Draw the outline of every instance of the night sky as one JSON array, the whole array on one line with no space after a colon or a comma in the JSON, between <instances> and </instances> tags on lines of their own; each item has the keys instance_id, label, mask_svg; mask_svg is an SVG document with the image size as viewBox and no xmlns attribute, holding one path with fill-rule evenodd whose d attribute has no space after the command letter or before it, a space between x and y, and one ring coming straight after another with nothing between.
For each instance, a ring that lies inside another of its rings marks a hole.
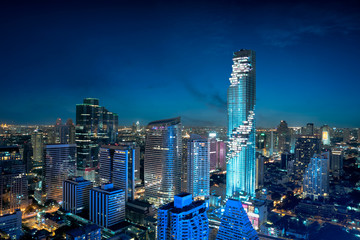
<instances>
[{"instance_id":1,"label":"night sky","mask_svg":"<svg viewBox=\"0 0 360 240\"><path fill-rule=\"evenodd\" d=\"M154 1L150 2L132 1L108 1L88 2L53 1L25 3L10 1L1 1L0 6L0 104L0 122L24 124L43 124L54 123L57 117L75 119L75 105L87 97L100 98L100 104L119 114L120 125L129 125L138 119L143 125L153 120L181 116L185 125L226 125L226 94L230 77L233 52L243 48L256 50L257 55L257 126L277 126L280 120L286 120L291 127L313 122L318 126L324 124L341 127L360 127L360 63L360 10L355 1L335 1L300 3L292 1L281 2L239 1Z\"/></svg>"}]
</instances>

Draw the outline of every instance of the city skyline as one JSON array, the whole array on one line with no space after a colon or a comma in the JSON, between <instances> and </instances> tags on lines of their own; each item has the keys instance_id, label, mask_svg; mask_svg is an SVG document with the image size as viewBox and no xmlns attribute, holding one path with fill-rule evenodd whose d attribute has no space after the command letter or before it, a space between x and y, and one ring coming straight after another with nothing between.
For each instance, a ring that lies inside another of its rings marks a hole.
<instances>
[{"instance_id":1,"label":"city skyline","mask_svg":"<svg viewBox=\"0 0 360 240\"><path fill-rule=\"evenodd\" d=\"M358 48L353 48L360 39L359 12L355 2L339 3L330 0L326 5L319 3L254 3L248 2L240 3L229 1L227 5L218 2L200 3L167 3L159 1L155 3L144 3L141 9L128 2L101 4L89 1L87 7L77 3L15 4L3 3L1 18L6 19L0 46L3 53L1 59L2 85L9 89L1 94L0 122L22 124L51 124L58 118L75 118L75 105L86 97L99 98L103 104L119 115L119 125L129 125L139 119L143 125L156 119L165 119L180 115L185 125L226 125L226 98L227 78L231 71L231 53L243 48L254 49L258 57L257 126L262 127L277 126L280 120L286 120L290 126L302 125L313 121L316 126L359 127L360 114L354 110L360 107L356 95L360 84L356 72L357 57L360 53ZM242 14L236 14L243 8Z\"/></svg>"}]
</instances>

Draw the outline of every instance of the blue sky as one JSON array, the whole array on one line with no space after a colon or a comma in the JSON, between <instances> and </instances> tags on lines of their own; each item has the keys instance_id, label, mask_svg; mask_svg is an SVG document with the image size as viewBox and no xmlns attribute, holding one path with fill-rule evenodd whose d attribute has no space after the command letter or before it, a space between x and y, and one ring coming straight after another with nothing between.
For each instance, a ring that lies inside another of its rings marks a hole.
<instances>
[{"instance_id":1,"label":"blue sky","mask_svg":"<svg viewBox=\"0 0 360 240\"><path fill-rule=\"evenodd\" d=\"M360 127L359 74L360 10L355 1L300 2L238 1L113 1L84 2L50 1L27 3L4 1L0 7L0 72L1 86L0 122L33 124L54 123L57 117L75 119L75 105L87 96L100 98L100 104L119 114L120 124L130 124L138 119L143 124L158 119L181 116L185 125L226 125L226 92L229 85L232 52L244 48L256 50L257 56L257 96L256 113L258 126L276 126L280 120L286 120L290 126L303 125L311 121L318 125L325 124L342 127Z\"/></svg>"}]
</instances>

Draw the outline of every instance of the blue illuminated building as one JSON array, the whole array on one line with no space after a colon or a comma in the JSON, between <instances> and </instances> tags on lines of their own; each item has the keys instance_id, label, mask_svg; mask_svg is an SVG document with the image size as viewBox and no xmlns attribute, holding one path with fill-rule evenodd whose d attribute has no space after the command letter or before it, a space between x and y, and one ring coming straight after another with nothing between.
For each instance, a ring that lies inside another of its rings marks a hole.
<instances>
[{"instance_id":1,"label":"blue illuminated building","mask_svg":"<svg viewBox=\"0 0 360 240\"><path fill-rule=\"evenodd\" d=\"M120 145L115 146L111 145L105 145L100 148L99 167L100 184L113 183L114 187L122 189L125 191L125 200L134 200L135 184L135 162L139 160L139 148L136 143L130 142L121 142Z\"/></svg>"},{"instance_id":2,"label":"blue illuminated building","mask_svg":"<svg viewBox=\"0 0 360 240\"><path fill-rule=\"evenodd\" d=\"M162 206L158 209L157 234L157 239L166 240L174 239L179 240L187 239L192 240L205 240L209 239L209 224L206 212L207 209L205 201L201 200L197 201L192 201L192 195L188 193L182 193L174 196L174 201L166 205Z\"/></svg>"},{"instance_id":3,"label":"blue illuminated building","mask_svg":"<svg viewBox=\"0 0 360 240\"><path fill-rule=\"evenodd\" d=\"M227 167L226 194L229 198L234 197L244 193L250 196L254 196L256 180L255 176L256 170L255 145L255 112L254 114L256 91L255 93L256 81L256 61L255 52L251 50L241 50L234 53L231 77L229 79L231 84L228 90L228 125L229 151L227 155L228 160Z\"/></svg>"},{"instance_id":4,"label":"blue illuminated building","mask_svg":"<svg viewBox=\"0 0 360 240\"><path fill-rule=\"evenodd\" d=\"M125 220L125 193L123 190L113 187L113 184L107 184L97 187L90 190L89 206L89 210L90 221L102 227L108 228L121 222Z\"/></svg>"},{"instance_id":5,"label":"blue illuminated building","mask_svg":"<svg viewBox=\"0 0 360 240\"><path fill-rule=\"evenodd\" d=\"M216 240L233 240L238 239L255 240L259 239L257 233L254 229L251 223L245 210L242 205L241 201L232 199L228 199L226 206L225 211L221 219L221 223L219 229Z\"/></svg>"},{"instance_id":6,"label":"blue illuminated building","mask_svg":"<svg viewBox=\"0 0 360 240\"><path fill-rule=\"evenodd\" d=\"M303 191L304 197L308 197L312 199L312 200L316 200L320 197L324 197L324 198L328 197L329 193L329 175L330 161L329 152L324 152L320 154L321 155L316 154L312 157L310 162L305 172L304 176L304 180Z\"/></svg>"},{"instance_id":7,"label":"blue illuminated building","mask_svg":"<svg viewBox=\"0 0 360 240\"><path fill-rule=\"evenodd\" d=\"M149 202L158 206L171 202L175 195L181 192L181 169L182 151L181 120L179 116L177 118L155 121L148 124L147 129L144 166L145 190L145 197Z\"/></svg>"},{"instance_id":8,"label":"blue illuminated building","mask_svg":"<svg viewBox=\"0 0 360 240\"><path fill-rule=\"evenodd\" d=\"M187 177L187 191L195 198L203 198L201 199L209 198L210 194L210 159L209 155L210 143L207 139L200 136L196 134L192 134L189 141L187 145L187 168L188 172Z\"/></svg>"},{"instance_id":9,"label":"blue illuminated building","mask_svg":"<svg viewBox=\"0 0 360 240\"><path fill-rule=\"evenodd\" d=\"M92 182L89 181L80 176L81 177L74 177L71 179L65 180L63 183L63 201L62 205L65 210L70 212L74 214L77 214L82 212L88 210L89 202L89 193L91 188L93 187Z\"/></svg>"}]
</instances>

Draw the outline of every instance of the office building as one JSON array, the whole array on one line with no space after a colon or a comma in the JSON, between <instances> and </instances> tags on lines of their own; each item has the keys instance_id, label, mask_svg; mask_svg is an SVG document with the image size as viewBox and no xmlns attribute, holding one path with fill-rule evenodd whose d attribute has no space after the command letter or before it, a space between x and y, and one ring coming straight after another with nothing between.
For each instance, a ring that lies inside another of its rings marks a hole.
<instances>
[{"instance_id":1,"label":"office building","mask_svg":"<svg viewBox=\"0 0 360 240\"><path fill-rule=\"evenodd\" d=\"M77 165L78 173L88 180L95 181L95 170L98 164L98 160L99 146L104 144L115 143L116 139L118 124L118 115L109 111L105 108L99 105L99 100L94 98L85 98L82 104L76 104L76 133L77 155Z\"/></svg>"},{"instance_id":2,"label":"office building","mask_svg":"<svg viewBox=\"0 0 360 240\"><path fill-rule=\"evenodd\" d=\"M307 123L305 130L305 134L303 135L312 136L314 135L314 124L312 123Z\"/></svg>"},{"instance_id":3,"label":"office building","mask_svg":"<svg viewBox=\"0 0 360 240\"><path fill-rule=\"evenodd\" d=\"M280 170L281 169L285 171L287 171L289 166L288 166L290 161L294 160L294 154L292 154L288 152L285 152L281 154Z\"/></svg>"},{"instance_id":4,"label":"office building","mask_svg":"<svg viewBox=\"0 0 360 240\"><path fill-rule=\"evenodd\" d=\"M342 175L343 171L343 163L344 155L342 150L340 149L335 149L331 151L330 164L330 171L331 171L333 176L335 177L339 177Z\"/></svg>"},{"instance_id":5,"label":"office building","mask_svg":"<svg viewBox=\"0 0 360 240\"><path fill-rule=\"evenodd\" d=\"M94 224L89 224L91 225L85 225L85 226L69 230L70 231L66 232L66 239L69 240L101 240L101 228Z\"/></svg>"},{"instance_id":6,"label":"office building","mask_svg":"<svg viewBox=\"0 0 360 240\"><path fill-rule=\"evenodd\" d=\"M135 188L135 180L136 162L140 161L140 149L135 142L120 142L117 146L107 145L102 146L100 150L99 169L99 176L101 184L109 183L113 183L115 188L121 189L125 191L125 200L134 200Z\"/></svg>"},{"instance_id":7,"label":"office building","mask_svg":"<svg viewBox=\"0 0 360 240\"><path fill-rule=\"evenodd\" d=\"M320 154L321 155L316 154L312 157L310 162L305 172L304 178L303 193L305 197L309 197L313 200L317 200L320 197L328 197L329 191L329 164L330 166L329 152L324 152Z\"/></svg>"},{"instance_id":8,"label":"office building","mask_svg":"<svg viewBox=\"0 0 360 240\"><path fill-rule=\"evenodd\" d=\"M68 119L66 123L67 124L63 124L61 119L59 118L58 118L54 127L55 139L55 143L58 144L75 144L75 127L71 119Z\"/></svg>"},{"instance_id":9,"label":"office building","mask_svg":"<svg viewBox=\"0 0 360 240\"><path fill-rule=\"evenodd\" d=\"M125 193L123 190L116 188L111 184L105 184L100 187L97 187L90 190L90 195L89 202L90 200L89 209L89 217L92 222L102 227L108 228L125 220Z\"/></svg>"},{"instance_id":10,"label":"office building","mask_svg":"<svg viewBox=\"0 0 360 240\"><path fill-rule=\"evenodd\" d=\"M327 146L329 146L331 142L330 141L330 130L329 126L325 125L321 128L321 137L322 145Z\"/></svg>"},{"instance_id":11,"label":"office building","mask_svg":"<svg viewBox=\"0 0 360 240\"><path fill-rule=\"evenodd\" d=\"M88 211L89 203L89 194L90 190L93 186L91 182L87 180L86 180L82 177L74 177L72 178L64 181L63 184L63 201L62 205L65 210L70 212L74 214L76 214L80 213L84 211Z\"/></svg>"},{"instance_id":12,"label":"office building","mask_svg":"<svg viewBox=\"0 0 360 240\"><path fill-rule=\"evenodd\" d=\"M144 166L145 188L145 196L149 202L158 206L172 201L173 197L181 191L181 167L182 153L181 120L179 116L177 118L155 121L148 124L147 129Z\"/></svg>"},{"instance_id":13,"label":"office building","mask_svg":"<svg viewBox=\"0 0 360 240\"><path fill-rule=\"evenodd\" d=\"M282 153L283 152L289 152L290 150L290 139L291 141L290 129L289 129L287 124L286 121L282 120L279 125L277 129L278 143L278 151Z\"/></svg>"},{"instance_id":14,"label":"office building","mask_svg":"<svg viewBox=\"0 0 360 240\"><path fill-rule=\"evenodd\" d=\"M259 155L256 159L256 189L258 189L264 186L264 165L265 157L261 155Z\"/></svg>"},{"instance_id":15,"label":"office building","mask_svg":"<svg viewBox=\"0 0 360 240\"><path fill-rule=\"evenodd\" d=\"M193 201L191 194L186 193L182 193L174 196L174 201L158 208L157 234L157 239L168 240L172 239L183 240L187 239L192 240L208 240L209 236L209 224L206 212L207 209L205 201L201 200L197 201Z\"/></svg>"},{"instance_id":16,"label":"office building","mask_svg":"<svg viewBox=\"0 0 360 240\"><path fill-rule=\"evenodd\" d=\"M21 157L18 146L5 146L0 148L0 211L0 215L12 213L17 209L24 209L28 204L28 181L25 170L25 165Z\"/></svg>"},{"instance_id":17,"label":"office building","mask_svg":"<svg viewBox=\"0 0 360 240\"><path fill-rule=\"evenodd\" d=\"M12 239L20 239L20 238L22 234L22 213L18 208L14 213L10 214L7 214L0 216L0 232L3 233L8 234L11 240ZM0 237L1 239L1 234Z\"/></svg>"},{"instance_id":18,"label":"office building","mask_svg":"<svg viewBox=\"0 0 360 240\"><path fill-rule=\"evenodd\" d=\"M39 130L35 130L32 135L31 137L31 141L33 149L33 162L32 167L33 165L33 172L36 168L38 170L43 168L43 149L44 145L43 132Z\"/></svg>"},{"instance_id":19,"label":"office building","mask_svg":"<svg viewBox=\"0 0 360 240\"><path fill-rule=\"evenodd\" d=\"M251 196L255 196L256 172L255 143L255 118L256 80L256 59L255 52L251 50L241 50L234 53L233 60L232 71L230 79L230 86L228 90L228 126L229 148L227 169L226 194L229 198L244 192Z\"/></svg>"},{"instance_id":20,"label":"office building","mask_svg":"<svg viewBox=\"0 0 360 240\"><path fill-rule=\"evenodd\" d=\"M214 135L209 134L210 150L210 171L223 170L227 169L226 168L226 147L225 142L220 140L216 138L216 133L211 133Z\"/></svg>"},{"instance_id":21,"label":"office building","mask_svg":"<svg viewBox=\"0 0 360 240\"><path fill-rule=\"evenodd\" d=\"M247 214L242 205L241 201L232 199L228 199L223 216L221 218L221 222L218 233L216 239L219 240L229 240L240 239L255 240L259 239L255 230L250 222Z\"/></svg>"},{"instance_id":22,"label":"office building","mask_svg":"<svg viewBox=\"0 0 360 240\"><path fill-rule=\"evenodd\" d=\"M210 195L210 144L209 140L193 133L189 138L187 150L188 151L187 158L187 172L188 170L187 179L187 190L195 199L200 198L204 199L208 199Z\"/></svg>"},{"instance_id":23,"label":"office building","mask_svg":"<svg viewBox=\"0 0 360 240\"><path fill-rule=\"evenodd\" d=\"M46 199L52 199L58 202L62 202L63 182L71 176L75 176L76 172L76 144L56 144L54 145L46 145L44 150L45 158L45 164L44 168L45 172L45 179L44 177L45 185Z\"/></svg>"},{"instance_id":24,"label":"office building","mask_svg":"<svg viewBox=\"0 0 360 240\"><path fill-rule=\"evenodd\" d=\"M296 179L302 182L303 178L304 172L306 168L314 154L316 154L320 152L320 141L317 137L313 136L302 136L297 139L295 149L295 169Z\"/></svg>"}]
</instances>

